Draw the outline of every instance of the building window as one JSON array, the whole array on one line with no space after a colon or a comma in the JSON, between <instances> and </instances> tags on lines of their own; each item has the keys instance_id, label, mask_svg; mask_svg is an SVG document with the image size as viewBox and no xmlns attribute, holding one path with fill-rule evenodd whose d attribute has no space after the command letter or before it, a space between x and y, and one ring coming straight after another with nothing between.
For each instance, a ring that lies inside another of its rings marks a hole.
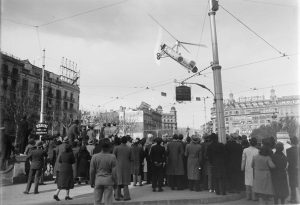
<instances>
[{"instance_id":1,"label":"building window","mask_svg":"<svg viewBox=\"0 0 300 205\"><path fill-rule=\"evenodd\" d=\"M61 99L61 90L56 90L56 97L57 99Z\"/></svg>"},{"instance_id":2,"label":"building window","mask_svg":"<svg viewBox=\"0 0 300 205\"><path fill-rule=\"evenodd\" d=\"M23 79L22 82L22 88L23 90L27 90L28 88L28 80L27 79Z\"/></svg>"},{"instance_id":3,"label":"building window","mask_svg":"<svg viewBox=\"0 0 300 205\"><path fill-rule=\"evenodd\" d=\"M64 102L64 109L67 110L68 108L68 102Z\"/></svg>"},{"instance_id":4,"label":"building window","mask_svg":"<svg viewBox=\"0 0 300 205\"><path fill-rule=\"evenodd\" d=\"M68 92L66 90L64 93L64 99L67 99Z\"/></svg>"},{"instance_id":5,"label":"building window","mask_svg":"<svg viewBox=\"0 0 300 205\"><path fill-rule=\"evenodd\" d=\"M11 82L11 89L14 91L16 91L17 83L18 82L14 79L12 79Z\"/></svg>"}]
</instances>

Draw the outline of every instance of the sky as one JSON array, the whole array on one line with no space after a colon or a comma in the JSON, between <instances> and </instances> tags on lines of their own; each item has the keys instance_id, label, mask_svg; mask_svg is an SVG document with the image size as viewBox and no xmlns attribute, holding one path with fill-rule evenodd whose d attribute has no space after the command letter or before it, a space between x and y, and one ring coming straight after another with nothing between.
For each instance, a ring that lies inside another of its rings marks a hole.
<instances>
[{"instance_id":1,"label":"sky","mask_svg":"<svg viewBox=\"0 0 300 205\"><path fill-rule=\"evenodd\" d=\"M180 81L189 77L194 73L190 73L179 64L170 58L163 58L159 62L154 58L161 42L171 46L175 45L175 40L149 17L149 13L174 36L181 41L204 44L208 47L186 46L191 53L180 50L181 54L187 59L194 60L199 71L209 66L212 59L211 39L207 0L122 0L1 0L1 51L9 53L22 59L28 59L32 64L42 67L42 50L46 49L46 69L58 74L62 56L76 62L80 73L80 108L86 110L101 111L117 109L121 106L135 109L143 100L155 108L160 104L165 112L169 112L172 105L177 109L178 126L198 128L205 122L205 112L203 98L207 97L206 102L207 122L210 118L210 110L213 100L212 95L206 90L194 85L191 86L192 94L192 102L177 103L175 99L175 87L179 85L174 80ZM219 56L219 61L222 68L222 82L224 99L228 99L229 93L233 93L235 98L250 96L264 96L269 99L271 89L275 88L277 96L299 95L299 67L298 63L299 55L299 5L297 0L219 0L221 6L216 14L216 20ZM202 72L202 75L191 78L187 82L203 84L213 91L214 87L212 71L210 68ZM201 97L202 101L196 101L195 97ZM166 92L167 96L161 96L161 92ZM281 57L283 53L290 56ZM230 14L234 15L238 20L234 19ZM248 30L254 31L257 35Z\"/></svg>"}]
</instances>

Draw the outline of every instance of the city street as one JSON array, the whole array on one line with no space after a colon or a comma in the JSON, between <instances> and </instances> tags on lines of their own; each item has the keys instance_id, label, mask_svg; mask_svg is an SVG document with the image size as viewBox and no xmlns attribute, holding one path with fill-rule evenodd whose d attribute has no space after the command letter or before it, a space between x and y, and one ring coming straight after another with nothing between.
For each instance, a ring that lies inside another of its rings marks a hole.
<instances>
[{"instance_id":1,"label":"city street","mask_svg":"<svg viewBox=\"0 0 300 205\"><path fill-rule=\"evenodd\" d=\"M121 202L123 201L113 203L118 204L178 204L203 204L207 203L218 204L222 203L229 204L233 203L233 200L239 200L234 204L240 204L240 203L249 205L258 204L241 199L243 194L229 194L225 196L218 196L213 193L210 193L206 191L198 192L194 192L187 190L177 191L173 191L168 188L164 188L164 192L152 192L151 185L145 185L141 187L139 186L134 187L130 186L131 201ZM57 202L52 198L57 186L52 182L47 182L47 184L39 187L39 194L33 194L33 191L28 195L23 194L26 184L20 184L1 187L1 205L13 205L17 204L28 205L39 205L64 204L93 205L93 189L88 185L76 185L75 188L70 191L70 196L74 199L69 201L64 201L65 193L64 189L61 191L60 196L61 201ZM231 202L224 203L229 200Z\"/></svg>"}]
</instances>

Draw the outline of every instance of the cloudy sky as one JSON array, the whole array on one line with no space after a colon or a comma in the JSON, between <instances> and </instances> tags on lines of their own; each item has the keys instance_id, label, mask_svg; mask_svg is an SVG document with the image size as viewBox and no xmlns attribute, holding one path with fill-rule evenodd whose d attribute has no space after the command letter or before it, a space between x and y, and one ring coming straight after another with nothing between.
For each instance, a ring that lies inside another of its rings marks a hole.
<instances>
[{"instance_id":1,"label":"cloudy sky","mask_svg":"<svg viewBox=\"0 0 300 205\"><path fill-rule=\"evenodd\" d=\"M199 128L200 124L204 123L204 110L203 101L195 101L179 104L175 102L175 86L174 79L181 80L191 76L183 67L171 59L164 58L158 64L154 57L159 44L163 42L171 46L175 43L173 38L157 25L147 14L152 15L178 39L182 41L205 44L208 48L202 48L187 46L191 53L180 51L185 58L196 61L198 69L203 69L208 66L212 60L212 55L207 0L100 0L2 0L1 31L1 50L14 55L22 59L28 59L37 66L41 66L41 49L46 48L46 69L58 74L62 56L78 64L81 76L80 83L81 94L80 99L80 108L105 111L104 110L116 109L120 106L137 107L143 100L155 108L161 104L165 111L169 111L171 106L175 106L178 111L178 123L180 127L192 127ZM228 98L229 93L233 93L235 97L270 95L270 88L275 88L277 96L294 95L299 93L297 82L299 77L298 66L299 7L297 0L220 0L221 7L216 16L220 64L223 68L222 73L224 99ZM210 118L210 108L212 104L212 97L208 91L196 86L192 86L192 97L207 97L207 118ZM213 80L211 70L208 69L201 75L193 78L188 81L204 84L213 91ZM228 12L234 15L265 40L259 38L231 16ZM291 56L282 58L280 52ZM161 92L167 93L166 97L161 97Z\"/></svg>"}]
</instances>

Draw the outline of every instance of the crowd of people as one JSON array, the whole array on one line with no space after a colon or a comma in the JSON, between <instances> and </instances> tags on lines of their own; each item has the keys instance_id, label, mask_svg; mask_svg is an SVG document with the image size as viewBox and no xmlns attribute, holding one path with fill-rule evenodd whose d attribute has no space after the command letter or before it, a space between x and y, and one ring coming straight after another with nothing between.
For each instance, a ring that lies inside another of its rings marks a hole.
<instances>
[{"instance_id":1,"label":"crowd of people","mask_svg":"<svg viewBox=\"0 0 300 205\"><path fill-rule=\"evenodd\" d=\"M76 183L89 183L94 190L95 204L100 204L103 198L105 204L112 204L112 200L131 200L130 192L128 187L133 181L133 186L142 186L146 184L152 184L152 192L163 192L163 187L168 186L173 190L182 190L187 189L198 192L204 190L220 195L225 195L229 193L238 193L245 190L247 199L267 204L273 197L275 204L279 203L284 204L289 195L292 203L296 203L296 188L298 184L298 142L296 137L291 137L291 148L284 151L283 144L275 141L272 137L264 139L260 145L254 137L249 140L245 137L241 137L234 135L228 136L226 144L218 143L218 137L215 133L201 138L195 135L185 137L181 134L170 136L155 137L149 135L141 139L134 139L128 135L120 137L113 135L97 139L92 129L81 131L70 129L67 136L63 138L59 137L46 141L36 143L29 139L25 152L29 161L31 161L25 194L29 193L33 178L35 183L34 193L38 194L38 187L45 162L51 164L57 185L57 189L53 197L56 201L60 201L59 194L62 189L66 190L65 200L71 200L70 191Z\"/></svg>"}]
</instances>

